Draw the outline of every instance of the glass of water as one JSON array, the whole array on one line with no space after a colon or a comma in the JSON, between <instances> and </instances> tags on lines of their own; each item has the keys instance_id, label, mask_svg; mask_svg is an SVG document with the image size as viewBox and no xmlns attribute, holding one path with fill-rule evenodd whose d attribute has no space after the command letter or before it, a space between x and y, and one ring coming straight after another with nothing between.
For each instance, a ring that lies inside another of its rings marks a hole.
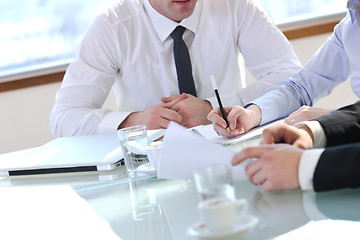
<instances>
[{"instance_id":1,"label":"glass of water","mask_svg":"<svg viewBox=\"0 0 360 240\"><path fill-rule=\"evenodd\" d=\"M207 199L216 198L220 197L230 199L235 199L235 195L232 176L232 172L229 166L225 165L215 164L217 165L210 165L203 168L197 169L194 173L194 178L197 189L200 195L202 201Z\"/></svg>"},{"instance_id":2,"label":"glass of water","mask_svg":"<svg viewBox=\"0 0 360 240\"><path fill-rule=\"evenodd\" d=\"M129 177L133 177L136 176L136 169L140 166L149 162L146 151L146 147L148 146L146 126L144 125L137 125L139 126L134 126L126 128L121 129L117 131L125 161L125 165L127 169Z\"/></svg>"}]
</instances>

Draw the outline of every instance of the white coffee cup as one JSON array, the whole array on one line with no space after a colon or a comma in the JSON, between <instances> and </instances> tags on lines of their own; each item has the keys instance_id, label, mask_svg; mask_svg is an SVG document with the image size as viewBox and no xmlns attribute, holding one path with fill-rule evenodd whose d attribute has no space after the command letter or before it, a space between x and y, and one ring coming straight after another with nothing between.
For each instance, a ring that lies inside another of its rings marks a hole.
<instances>
[{"instance_id":1,"label":"white coffee cup","mask_svg":"<svg viewBox=\"0 0 360 240\"><path fill-rule=\"evenodd\" d=\"M230 199L222 197L217 198L213 198L203 201L198 204L198 208L201 218L206 226L210 231L215 232L223 231L232 229L236 223L240 219L245 216L246 212L247 212L248 206L246 199Z\"/></svg>"}]
</instances>

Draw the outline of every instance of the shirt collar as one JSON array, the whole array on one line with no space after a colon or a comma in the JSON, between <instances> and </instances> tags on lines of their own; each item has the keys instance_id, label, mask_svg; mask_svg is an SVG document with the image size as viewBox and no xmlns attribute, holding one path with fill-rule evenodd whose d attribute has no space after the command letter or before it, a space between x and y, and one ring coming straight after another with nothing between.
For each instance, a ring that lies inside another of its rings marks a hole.
<instances>
[{"instance_id":1,"label":"shirt collar","mask_svg":"<svg viewBox=\"0 0 360 240\"><path fill-rule=\"evenodd\" d=\"M348 8L352 23L354 23L355 20L358 21L360 20L360 0L349 0L347 3L347 8ZM357 23L360 24L360 22Z\"/></svg>"},{"instance_id":2,"label":"shirt collar","mask_svg":"<svg viewBox=\"0 0 360 240\"><path fill-rule=\"evenodd\" d=\"M151 5L149 1L150 0L144 0L144 4L145 10L150 19L156 33L161 41L164 42L173 30L179 25L183 26L188 29L192 31L195 35L196 33L200 16L200 1L197 2L193 12L192 15L178 23L164 16L156 11Z\"/></svg>"},{"instance_id":3,"label":"shirt collar","mask_svg":"<svg viewBox=\"0 0 360 240\"><path fill-rule=\"evenodd\" d=\"M355 19L355 15L354 17L355 11L350 9L348 10L351 18L352 23L354 23Z\"/></svg>"}]
</instances>

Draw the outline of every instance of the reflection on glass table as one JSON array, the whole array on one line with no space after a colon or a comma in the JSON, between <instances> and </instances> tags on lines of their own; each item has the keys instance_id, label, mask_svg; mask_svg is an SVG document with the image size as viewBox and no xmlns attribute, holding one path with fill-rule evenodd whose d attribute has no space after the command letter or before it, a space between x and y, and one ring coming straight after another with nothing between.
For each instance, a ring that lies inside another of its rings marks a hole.
<instances>
[{"instance_id":1,"label":"reflection on glass table","mask_svg":"<svg viewBox=\"0 0 360 240\"><path fill-rule=\"evenodd\" d=\"M152 239L161 239L188 240L195 239L185 233L190 226L200 221L197 205L200 200L195 184L189 181L162 180L155 178L150 178L124 184L120 184L92 190L77 192L90 203L98 214L109 222L112 228L123 240ZM258 218L259 222L252 230L245 235L243 239L270 239L296 229L313 220L332 219L343 219L355 221L359 221L360 197L360 189L350 189L321 193L316 193L312 191L304 192L300 190L292 191L263 192L260 187L252 185L248 180L235 181L235 189L236 197L246 199L250 205L248 213Z\"/></svg>"},{"instance_id":2,"label":"reflection on glass table","mask_svg":"<svg viewBox=\"0 0 360 240\"><path fill-rule=\"evenodd\" d=\"M253 236L256 236L256 239L270 239L298 228L306 224L311 221L316 221L328 219L359 221L360 197L360 189L349 189L334 191L318 193L311 191L303 191L299 190L293 191L263 192L260 189L254 193L251 206L254 215L260 219L260 223L253 232Z\"/></svg>"},{"instance_id":3,"label":"reflection on glass table","mask_svg":"<svg viewBox=\"0 0 360 240\"><path fill-rule=\"evenodd\" d=\"M190 240L195 239L187 234L189 227L200 222L200 218L197 206L201 198L193 181L181 180L170 180L158 179L154 175L140 174L135 178L129 179L127 175L125 165L117 169L104 174L94 173L53 175L49 176L0 178L0 187L9 187L43 185L49 186L54 185L70 185L83 198L89 203L98 215L106 221L114 232L123 240L141 240L145 239L168 240ZM360 222L360 189L348 189L318 193L302 190L266 192L262 191L260 186L255 186L247 180L234 181L235 197L239 199L245 199L249 204L248 214L255 216L259 221L242 239L246 240L255 239L271 239L299 228L311 221L326 219L340 219ZM235 151L250 145L256 144L260 139L253 139L248 142L230 146Z\"/></svg>"}]
</instances>

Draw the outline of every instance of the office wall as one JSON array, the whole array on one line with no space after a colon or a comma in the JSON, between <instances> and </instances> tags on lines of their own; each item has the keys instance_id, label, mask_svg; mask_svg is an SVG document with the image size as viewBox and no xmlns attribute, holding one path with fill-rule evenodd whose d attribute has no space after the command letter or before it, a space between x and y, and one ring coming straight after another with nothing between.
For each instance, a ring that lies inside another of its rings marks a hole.
<instances>
[{"instance_id":1,"label":"office wall","mask_svg":"<svg viewBox=\"0 0 360 240\"><path fill-rule=\"evenodd\" d=\"M56 92L61 83L52 83L49 84L0 93L0 108L1 112L0 123L0 153L4 153L39 146L53 139L54 138L49 129L49 114L53 105ZM336 108L354 102L357 98L352 92L348 81L336 88L331 95L319 101L316 106L328 108ZM316 36L299 39L291 41L298 56L302 63L305 63L322 44L330 34L324 34ZM112 94L104 105L111 109L115 109L115 102ZM248 76L248 82L252 81L251 76Z\"/></svg>"}]
</instances>

